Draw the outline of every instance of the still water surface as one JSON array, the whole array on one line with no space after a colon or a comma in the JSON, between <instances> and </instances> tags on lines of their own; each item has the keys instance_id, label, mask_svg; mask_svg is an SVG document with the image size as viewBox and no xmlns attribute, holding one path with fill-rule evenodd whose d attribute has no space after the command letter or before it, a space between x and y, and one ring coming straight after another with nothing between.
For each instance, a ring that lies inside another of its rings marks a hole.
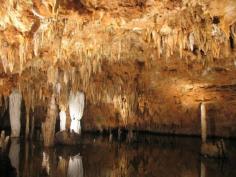
<instances>
[{"instance_id":1,"label":"still water surface","mask_svg":"<svg viewBox=\"0 0 236 177\"><path fill-rule=\"evenodd\" d=\"M200 148L200 139L196 138L155 136L153 135L139 135L132 144L125 141L117 141L108 137L91 135L84 135L80 145L71 147L67 146L57 146L51 149L45 149L38 143L26 143L22 141L12 141L8 151L0 157L1 168L6 168L0 172L1 177L13 176L22 177L42 177L46 176L53 177L236 177L236 141L226 141L228 152L228 159L224 160L209 160L203 159L199 156ZM9 160L15 170L7 166Z\"/></svg>"}]
</instances>

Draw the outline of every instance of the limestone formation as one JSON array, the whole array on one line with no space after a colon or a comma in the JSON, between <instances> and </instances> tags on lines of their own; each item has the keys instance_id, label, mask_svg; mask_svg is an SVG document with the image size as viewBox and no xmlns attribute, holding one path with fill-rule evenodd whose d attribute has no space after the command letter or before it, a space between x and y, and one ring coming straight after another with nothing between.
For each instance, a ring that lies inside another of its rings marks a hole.
<instances>
[{"instance_id":1,"label":"limestone formation","mask_svg":"<svg viewBox=\"0 0 236 177\"><path fill-rule=\"evenodd\" d=\"M81 122L80 122L82 118L83 114L85 101L85 97L83 92L79 92L73 93L73 91L70 92L69 103L69 107L71 122L70 129L71 133L73 131L76 133L80 134L81 132Z\"/></svg>"},{"instance_id":2,"label":"limestone formation","mask_svg":"<svg viewBox=\"0 0 236 177\"><path fill-rule=\"evenodd\" d=\"M47 116L45 120L46 121L42 123L42 130L44 146L49 147L54 145L55 131L56 119L58 115L57 108L55 101L55 98L53 94L49 103L47 112Z\"/></svg>"},{"instance_id":3,"label":"limestone formation","mask_svg":"<svg viewBox=\"0 0 236 177\"><path fill-rule=\"evenodd\" d=\"M201 122L199 118L199 104L203 101L209 103L210 113L209 118L215 117L215 131L207 130L207 134L217 136L236 137L235 105L236 71L235 62L236 52L235 48L236 44L236 0L166 0L162 1L154 0L26 0L0 0L0 92L5 101L1 103L5 108L9 97L10 113L12 128L12 136L20 136L20 97L18 93L17 110L13 112L12 105L12 92L16 87L22 95L27 113L27 118L23 125L26 126L25 137L29 136L33 121L36 128L42 126L43 135L50 134L47 145L52 145L54 135L57 113L49 110L51 98L54 93L55 102L54 107L65 107L70 114L65 122L65 113L60 109L61 131L69 129L79 134L81 130L100 131L118 128L133 130L142 130L161 133L200 135L201 131ZM86 106L82 100L78 105L77 98L85 99L86 95ZM50 129L51 133L45 133L46 129ZM40 113L35 115L34 111Z\"/></svg>"}]
</instances>

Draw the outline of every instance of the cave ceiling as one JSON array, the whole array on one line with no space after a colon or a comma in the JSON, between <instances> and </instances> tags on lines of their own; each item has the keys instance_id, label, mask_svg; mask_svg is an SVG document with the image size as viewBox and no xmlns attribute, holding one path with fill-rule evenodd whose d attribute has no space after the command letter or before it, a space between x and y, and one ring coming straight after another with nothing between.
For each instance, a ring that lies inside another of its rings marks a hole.
<instances>
[{"instance_id":1,"label":"cave ceiling","mask_svg":"<svg viewBox=\"0 0 236 177\"><path fill-rule=\"evenodd\" d=\"M59 102L66 102L70 88L83 90L91 100L99 100L108 92L114 93L118 91L126 90L130 95L137 82L147 83L151 86L163 78L177 77L194 82L201 80L209 81L215 84L223 82L230 84L236 82L235 77L236 60L235 56L236 22L236 0L230 0L108 0L0 0L0 73L1 77L0 88L3 96L8 96L13 87L20 88L24 96L26 104L31 105L44 101L53 93L60 93ZM136 81L144 65L147 69L145 73Z\"/></svg>"}]
</instances>

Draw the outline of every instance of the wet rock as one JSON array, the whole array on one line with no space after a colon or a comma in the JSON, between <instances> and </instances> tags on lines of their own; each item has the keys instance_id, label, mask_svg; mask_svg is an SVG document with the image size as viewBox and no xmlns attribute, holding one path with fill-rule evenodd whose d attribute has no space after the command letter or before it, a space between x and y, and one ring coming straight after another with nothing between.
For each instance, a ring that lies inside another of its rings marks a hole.
<instances>
[{"instance_id":1,"label":"wet rock","mask_svg":"<svg viewBox=\"0 0 236 177\"><path fill-rule=\"evenodd\" d=\"M68 145L76 145L80 144L81 140L81 136L79 134L72 132L72 133L68 131L61 131L57 133L56 132L55 139L57 144Z\"/></svg>"}]
</instances>

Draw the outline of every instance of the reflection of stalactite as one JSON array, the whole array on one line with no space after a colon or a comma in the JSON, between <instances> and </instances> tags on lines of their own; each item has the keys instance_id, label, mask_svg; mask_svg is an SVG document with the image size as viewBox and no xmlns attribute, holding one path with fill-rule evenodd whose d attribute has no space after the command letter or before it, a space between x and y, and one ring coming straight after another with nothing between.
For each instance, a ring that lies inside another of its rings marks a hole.
<instances>
[{"instance_id":1,"label":"reflection of stalactite","mask_svg":"<svg viewBox=\"0 0 236 177\"><path fill-rule=\"evenodd\" d=\"M85 97L83 92L79 92L79 91L75 93L75 94L71 91L69 99L69 109L71 120L71 124L70 128L71 132L72 130L76 133L80 134L81 130L80 120L82 119L84 109L84 105Z\"/></svg>"},{"instance_id":2,"label":"reflection of stalactite","mask_svg":"<svg viewBox=\"0 0 236 177\"><path fill-rule=\"evenodd\" d=\"M2 152L4 152L8 145L9 140L9 136L5 136L5 131L1 131L0 142L0 154L2 150Z\"/></svg>"},{"instance_id":3,"label":"reflection of stalactite","mask_svg":"<svg viewBox=\"0 0 236 177\"><path fill-rule=\"evenodd\" d=\"M31 122L31 126L30 139L32 140L34 136L35 122L35 118L33 114Z\"/></svg>"},{"instance_id":4,"label":"reflection of stalactite","mask_svg":"<svg viewBox=\"0 0 236 177\"><path fill-rule=\"evenodd\" d=\"M24 165L23 176L29 176L29 169L28 171L29 167L29 143L27 142L25 142L25 154Z\"/></svg>"},{"instance_id":5,"label":"reflection of stalactite","mask_svg":"<svg viewBox=\"0 0 236 177\"><path fill-rule=\"evenodd\" d=\"M16 168L17 174L18 177L19 175L19 160L20 146L19 139L13 138L12 137L11 142L9 153L9 157L11 161L12 166L15 168Z\"/></svg>"},{"instance_id":6,"label":"reflection of stalactite","mask_svg":"<svg viewBox=\"0 0 236 177\"><path fill-rule=\"evenodd\" d=\"M57 171L60 176L61 177L67 177L68 169L68 160L65 159L61 157L59 157L59 163L58 161Z\"/></svg>"},{"instance_id":7,"label":"reflection of stalactite","mask_svg":"<svg viewBox=\"0 0 236 177\"><path fill-rule=\"evenodd\" d=\"M68 177L83 177L83 170L82 157L79 155L77 155L73 157L70 157L68 169Z\"/></svg>"},{"instance_id":8,"label":"reflection of stalactite","mask_svg":"<svg viewBox=\"0 0 236 177\"><path fill-rule=\"evenodd\" d=\"M50 171L49 159L49 155L45 152L43 152L42 168L42 169L46 171L47 175L49 175Z\"/></svg>"},{"instance_id":9,"label":"reflection of stalactite","mask_svg":"<svg viewBox=\"0 0 236 177\"><path fill-rule=\"evenodd\" d=\"M206 170L205 165L202 161L201 163L200 176L201 177L205 177L206 175Z\"/></svg>"},{"instance_id":10,"label":"reflection of stalactite","mask_svg":"<svg viewBox=\"0 0 236 177\"><path fill-rule=\"evenodd\" d=\"M20 130L21 124L20 120L21 106L22 96L19 91L15 90L14 90L9 97L9 108L10 116L11 132L12 130L11 135L13 137L19 137L20 135Z\"/></svg>"}]
</instances>

